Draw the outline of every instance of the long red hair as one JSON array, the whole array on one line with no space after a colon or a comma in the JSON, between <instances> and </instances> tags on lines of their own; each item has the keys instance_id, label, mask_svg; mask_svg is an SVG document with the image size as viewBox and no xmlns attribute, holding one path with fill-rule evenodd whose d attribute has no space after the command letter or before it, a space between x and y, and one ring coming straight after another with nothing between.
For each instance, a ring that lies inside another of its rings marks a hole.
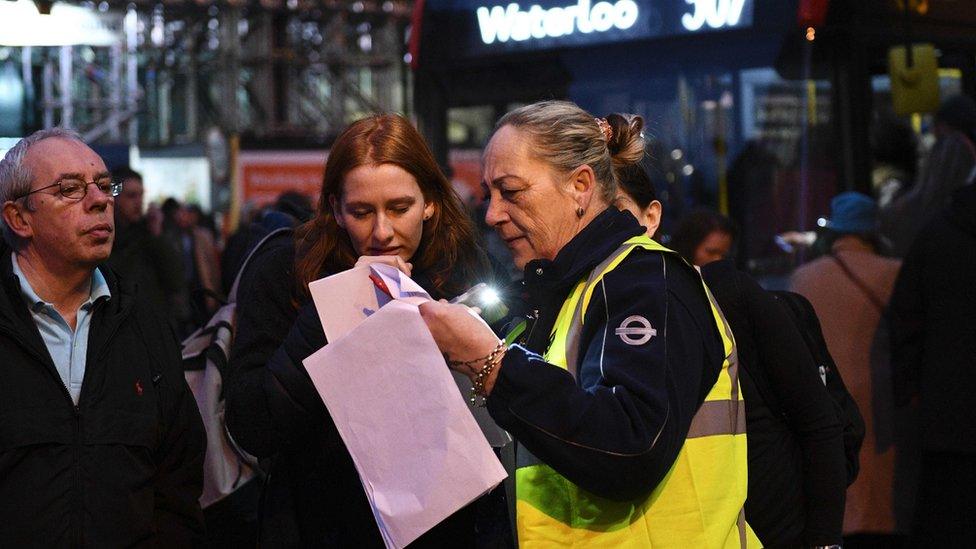
<instances>
[{"instance_id":1,"label":"long red hair","mask_svg":"<svg viewBox=\"0 0 976 549\"><path fill-rule=\"evenodd\" d=\"M474 226L449 182L439 168L423 138L408 120L396 114L373 115L352 123L335 141L328 157L316 216L296 230L296 262L295 271L300 295L307 296L309 283L322 276L351 268L358 258L347 232L338 226L331 205L331 199L341 200L345 175L359 166L393 164L411 174L417 181L426 201L435 204L433 215L424 224L421 242L411 261L414 271L426 273L435 287L427 289L444 296L460 293L469 285L488 272L488 262L476 239Z\"/></svg>"}]
</instances>

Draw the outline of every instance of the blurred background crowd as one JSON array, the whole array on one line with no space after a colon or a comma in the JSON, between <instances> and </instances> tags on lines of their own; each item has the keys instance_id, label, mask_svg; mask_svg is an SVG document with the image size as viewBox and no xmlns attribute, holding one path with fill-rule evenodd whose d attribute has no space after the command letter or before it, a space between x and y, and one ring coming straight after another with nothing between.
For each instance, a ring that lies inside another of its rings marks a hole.
<instances>
[{"instance_id":1,"label":"blurred background crowd","mask_svg":"<svg viewBox=\"0 0 976 549\"><path fill-rule=\"evenodd\" d=\"M491 0L207 0L67 2L4 0L0 10L0 151L38 128L58 125L78 129L124 186L115 203L118 230L110 265L139 283L145 297L173 320L182 339L204 324L230 291L243 259L260 238L277 228L298 226L314 215L330 144L348 123L371 113L402 112L414 121L475 222L491 255L517 277L503 244L484 221L487 205L481 180L481 150L501 113L539 99L566 98L593 112L629 112L645 117L648 147L644 171L664 211L656 239L698 266L728 258L770 290L792 289L810 299L823 326L824 339L867 423L860 477L849 489L844 532L883 547L907 541L915 500L934 514L950 512L917 486L952 484L957 468L975 476L976 434L964 402L972 395L973 315L952 313L947 301L972 299L973 249L976 154L976 2L966 0L746 0L735 2L656 0L605 2L620 17L557 29L544 18L532 26L505 11L516 4ZM899 353L878 359L876 352L888 328L902 338ZM920 417L901 415L899 404L918 404ZM942 364L937 374L918 372L927 360ZM911 480L926 459L925 481ZM546 11L573 4L545 0ZM925 429L893 429L920 421Z\"/></svg>"}]
</instances>

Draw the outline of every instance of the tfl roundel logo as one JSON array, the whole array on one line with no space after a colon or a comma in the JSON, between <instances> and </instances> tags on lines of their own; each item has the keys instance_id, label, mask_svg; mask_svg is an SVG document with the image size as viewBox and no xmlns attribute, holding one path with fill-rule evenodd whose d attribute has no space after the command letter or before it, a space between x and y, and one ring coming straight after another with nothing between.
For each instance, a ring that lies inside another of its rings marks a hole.
<instances>
[{"instance_id":1,"label":"tfl roundel logo","mask_svg":"<svg viewBox=\"0 0 976 549\"><path fill-rule=\"evenodd\" d=\"M618 335L625 344L636 346L645 344L653 337L657 335L657 331L645 317L635 315L626 318L619 327L615 329L615 334Z\"/></svg>"}]
</instances>

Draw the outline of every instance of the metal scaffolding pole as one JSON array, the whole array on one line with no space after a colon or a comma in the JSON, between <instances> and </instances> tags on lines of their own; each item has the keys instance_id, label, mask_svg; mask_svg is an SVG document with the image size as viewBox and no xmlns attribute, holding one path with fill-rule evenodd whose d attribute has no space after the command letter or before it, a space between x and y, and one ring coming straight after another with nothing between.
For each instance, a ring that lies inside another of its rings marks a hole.
<instances>
[{"instance_id":1,"label":"metal scaffolding pole","mask_svg":"<svg viewBox=\"0 0 976 549\"><path fill-rule=\"evenodd\" d=\"M34 89L33 66L33 50L31 46L26 46L21 49L21 68L23 84L25 91L28 95L29 100L32 101L35 99ZM35 118L29 113L25 119L25 126L31 126Z\"/></svg>"},{"instance_id":2,"label":"metal scaffolding pole","mask_svg":"<svg viewBox=\"0 0 976 549\"><path fill-rule=\"evenodd\" d=\"M399 58L399 50L397 42L396 23L392 18L384 19L376 34L376 39L374 45L383 57L387 58L388 62L385 66L379 67L374 70L375 78L375 84L373 93L376 104L384 111L394 111L394 101L396 85L398 80L396 69Z\"/></svg>"},{"instance_id":3,"label":"metal scaffolding pole","mask_svg":"<svg viewBox=\"0 0 976 549\"><path fill-rule=\"evenodd\" d=\"M121 139L121 134L120 115L124 108L122 101L123 83L123 61L124 53L122 43L114 43L110 49L110 67L109 118L112 121L108 129L109 138L114 142L119 142Z\"/></svg>"},{"instance_id":4,"label":"metal scaffolding pole","mask_svg":"<svg viewBox=\"0 0 976 549\"><path fill-rule=\"evenodd\" d=\"M73 105L73 88L72 84L73 76L73 50L72 46L61 46L59 54L59 69L61 116L60 124L62 127L69 128L73 127L74 110Z\"/></svg>"},{"instance_id":5,"label":"metal scaffolding pole","mask_svg":"<svg viewBox=\"0 0 976 549\"><path fill-rule=\"evenodd\" d=\"M199 68L195 54L199 37L199 29L197 25L191 23L188 27L185 42L186 51L190 53L186 66L187 73L185 97L186 137L190 141L196 138L198 134L198 97L197 93L198 79L197 73Z\"/></svg>"},{"instance_id":6,"label":"metal scaffolding pole","mask_svg":"<svg viewBox=\"0 0 976 549\"><path fill-rule=\"evenodd\" d=\"M53 61L49 55L44 55L43 78L42 84L43 104L44 111L43 118L43 124L45 128L50 128L54 126L54 111L55 107L54 92L54 74L55 70Z\"/></svg>"},{"instance_id":7,"label":"metal scaffolding pole","mask_svg":"<svg viewBox=\"0 0 976 549\"><path fill-rule=\"evenodd\" d=\"M222 91L221 95L222 127L227 134L236 134L241 131L240 116L240 107L237 94L240 85L241 63L241 44L238 29L240 18L240 9L236 7L224 7L220 13L220 36L222 55Z\"/></svg>"},{"instance_id":8,"label":"metal scaffolding pole","mask_svg":"<svg viewBox=\"0 0 976 549\"><path fill-rule=\"evenodd\" d=\"M125 73L126 87L125 102L128 112L133 113L128 122L128 143L133 144L138 143L139 132L137 118L134 114L138 108L138 60L137 55L138 33L138 16L134 6L130 5L127 10L123 23L126 54L126 69Z\"/></svg>"}]
</instances>

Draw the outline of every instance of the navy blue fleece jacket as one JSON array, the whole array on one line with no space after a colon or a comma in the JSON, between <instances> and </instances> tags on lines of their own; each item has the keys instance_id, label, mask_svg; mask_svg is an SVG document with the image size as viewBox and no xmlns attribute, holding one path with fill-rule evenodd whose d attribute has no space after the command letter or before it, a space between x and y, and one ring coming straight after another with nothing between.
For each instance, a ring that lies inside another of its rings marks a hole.
<instances>
[{"instance_id":1,"label":"navy blue fleece jacket","mask_svg":"<svg viewBox=\"0 0 976 549\"><path fill-rule=\"evenodd\" d=\"M524 286L530 309L538 311L519 344L511 347L504 359L487 405L492 416L536 457L585 490L608 499L629 500L649 494L663 479L680 451L695 413L720 372L725 352L698 274L676 255L636 249L598 284L584 316L578 378L543 360L560 307L573 287L625 241L644 232L632 215L610 208L598 216L559 252L554 261L535 260L526 265ZM616 329L626 324L633 326L633 317L643 317L656 332L648 341L617 335Z\"/></svg>"}]
</instances>

